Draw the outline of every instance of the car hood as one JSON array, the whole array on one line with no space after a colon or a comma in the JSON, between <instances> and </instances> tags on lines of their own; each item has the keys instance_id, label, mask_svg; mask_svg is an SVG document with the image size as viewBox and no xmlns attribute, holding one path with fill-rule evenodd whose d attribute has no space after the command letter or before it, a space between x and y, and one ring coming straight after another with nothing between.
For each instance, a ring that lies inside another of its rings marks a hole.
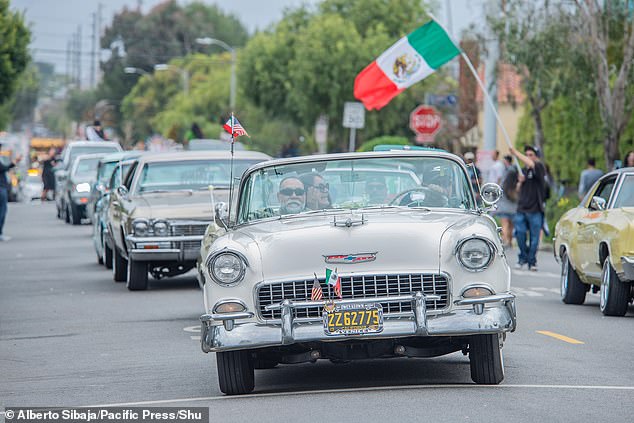
<instances>
[{"instance_id":1,"label":"car hood","mask_svg":"<svg viewBox=\"0 0 634 423\"><path fill-rule=\"evenodd\" d=\"M349 213L337 214L338 227L333 224L334 215L286 218L244 226L233 233L236 242L244 244L245 237L250 238L257 247L261 260L262 280L269 280L306 277L307 272L314 272L320 277L324 277L326 268L337 268L340 273L370 273L393 272L398 268L398 272L421 271L438 272L440 268L440 245L443 234L452 226L463 227L470 224L476 216L464 211L449 212L395 211L382 211L363 214L364 222L347 227L344 222ZM361 215L355 215L351 220L360 220Z\"/></svg>"},{"instance_id":2,"label":"car hood","mask_svg":"<svg viewBox=\"0 0 634 423\"><path fill-rule=\"evenodd\" d=\"M144 218L181 219L204 220L210 220L213 213L209 191L180 191L164 193L149 193L135 196L133 198L136 203L136 207L134 211L134 217ZM214 199L215 203L222 202L228 201L228 190L216 190L214 193Z\"/></svg>"}]
</instances>

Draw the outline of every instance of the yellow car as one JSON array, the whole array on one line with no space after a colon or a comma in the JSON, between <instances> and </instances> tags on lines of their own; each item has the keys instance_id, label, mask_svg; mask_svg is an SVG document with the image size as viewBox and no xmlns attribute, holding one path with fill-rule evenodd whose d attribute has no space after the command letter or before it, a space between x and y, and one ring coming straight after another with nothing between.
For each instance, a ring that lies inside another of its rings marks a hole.
<instances>
[{"instance_id":1,"label":"yellow car","mask_svg":"<svg viewBox=\"0 0 634 423\"><path fill-rule=\"evenodd\" d=\"M583 304L587 291L600 292L600 309L605 316L624 316L633 297L634 265L634 168L624 168L606 174L595 183L579 206L565 213L556 225L554 248L555 256L561 264L561 298L565 304Z\"/></svg>"}]
</instances>

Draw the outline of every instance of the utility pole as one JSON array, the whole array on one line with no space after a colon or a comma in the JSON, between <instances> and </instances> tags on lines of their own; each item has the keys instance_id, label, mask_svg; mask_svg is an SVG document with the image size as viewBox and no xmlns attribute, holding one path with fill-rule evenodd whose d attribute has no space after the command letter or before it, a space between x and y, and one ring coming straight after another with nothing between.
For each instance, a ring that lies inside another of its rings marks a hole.
<instances>
[{"instance_id":1,"label":"utility pole","mask_svg":"<svg viewBox=\"0 0 634 423\"><path fill-rule=\"evenodd\" d=\"M92 47L91 51L90 78L90 88L95 88L95 72L96 50L97 28L96 12L91 14L92 20Z\"/></svg>"},{"instance_id":2,"label":"utility pole","mask_svg":"<svg viewBox=\"0 0 634 423\"><path fill-rule=\"evenodd\" d=\"M100 60L101 56L100 51L101 53L101 43L100 45L101 37L102 18L103 8L103 3L99 2L97 11L96 20L96 43L97 41L96 59L97 63L96 64L97 68L96 73L96 83L101 79Z\"/></svg>"},{"instance_id":3,"label":"utility pole","mask_svg":"<svg viewBox=\"0 0 634 423\"><path fill-rule=\"evenodd\" d=\"M80 91L81 87L81 80L82 76L81 67L82 43L82 27L80 24L78 28L77 43L76 55L77 59L77 87Z\"/></svg>"},{"instance_id":4,"label":"utility pole","mask_svg":"<svg viewBox=\"0 0 634 423\"><path fill-rule=\"evenodd\" d=\"M485 61L485 86L492 102L484 102L484 139L483 154L478 158L480 167L485 174L493 164L494 157L494 153L497 147L497 123L495 115L498 107L497 100L497 83L496 79L497 75L497 67L499 52L498 41L491 29L488 32L487 48L488 52ZM496 15L500 12L496 0L490 0L486 6L489 15Z\"/></svg>"},{"instance_id":5,"label":"utility pole","mask_svg":"<svg viewBox=\"0 0 634 423\"><path fill-rule=\"evenodd\" d=\"M71 62L72 40L67 40L66 55L65 79L67 93L69 91L70 87L71 75L72 71L71 66Z\"/></svg>"}]
</instances>

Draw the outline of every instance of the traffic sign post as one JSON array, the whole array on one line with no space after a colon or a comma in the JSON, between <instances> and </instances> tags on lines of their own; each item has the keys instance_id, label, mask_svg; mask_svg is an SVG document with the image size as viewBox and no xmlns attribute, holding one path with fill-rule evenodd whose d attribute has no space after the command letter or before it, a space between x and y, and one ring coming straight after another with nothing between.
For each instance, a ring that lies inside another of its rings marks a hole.
<instances>
[{"instance_id":1,"label":"traffic sign post","mask_svg":"<svg viewBox=\"0 0 634 423\"><path fill-rule=\"evenodd\" d=\"M349 151L351 152L355 151L356 129L360 129L364 127L365 123L365 108L361 102L347 102L344 104L343 127L350 128Z\"/></svg>"},{"instance_id":2,"label":"traffic sign post","mask_svg":"<svg viewBox=\"0 0 634 423\"><path fill-rule=\"evenodd\" d=\"M410 127L416 134L416 141L420 143L426 143L433 142L436 134L442 127L442 120L441 116L434 107L426 105L419 105L410 115L410 119L409 123Z\"/></svg>"}]
</instances>

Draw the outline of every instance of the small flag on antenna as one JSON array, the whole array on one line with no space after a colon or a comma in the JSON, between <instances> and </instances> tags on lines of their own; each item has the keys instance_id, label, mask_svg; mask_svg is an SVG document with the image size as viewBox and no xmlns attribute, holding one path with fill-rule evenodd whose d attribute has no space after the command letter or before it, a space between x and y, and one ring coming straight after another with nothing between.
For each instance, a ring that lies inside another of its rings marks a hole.
<instances>
[{"instance_id":1,"label":"small flag on antenna","mask_svg":"<svg viewBox=\"0 0 634 423\"><path fill-rule=\"evenodd\" d=\"M247 132L240 123L236 117L232 115L223 126L223 127L228 133L232 135L232 137L237 137L245 135L249 137Z\"/></svg>"}]
</instances>

